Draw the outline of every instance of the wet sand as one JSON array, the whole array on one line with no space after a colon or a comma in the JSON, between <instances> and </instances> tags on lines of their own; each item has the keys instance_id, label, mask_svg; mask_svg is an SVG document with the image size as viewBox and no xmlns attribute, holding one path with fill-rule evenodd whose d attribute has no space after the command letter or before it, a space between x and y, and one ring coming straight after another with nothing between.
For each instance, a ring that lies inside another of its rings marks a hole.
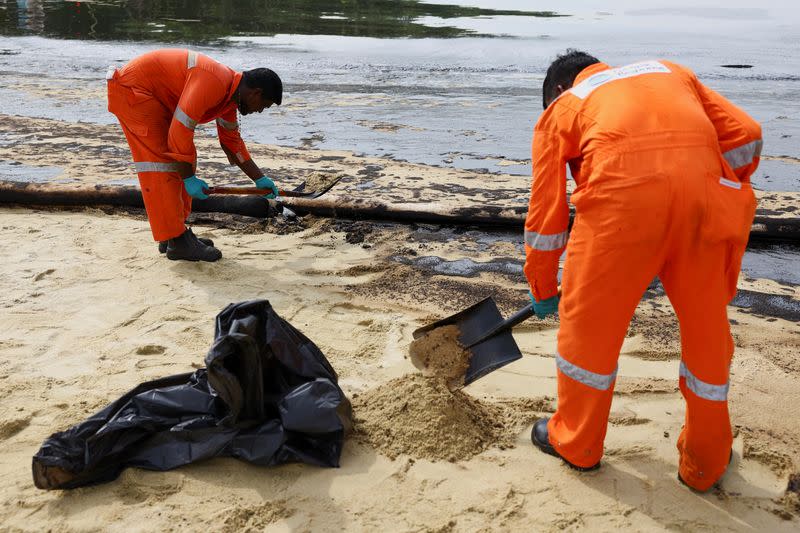
<instances>
[{"instance_id":1,"label":"wet sand","mask_svg":"<svg viewBox=\"0 0 800 533\"><path fill-rule=\"evenodd\" d=\"M0 490L0 520L9 530L132 530L142 526L156 530L257 528L278 531L295 530L388 529L408 531L611 529L796 530L800 514L796 492L786 489L800 469L800 435L794 407L800 399L798 323L730 307L737 352L733 365L730 404L736 431L733 465L718 487L705 496L692 493L676 481L676 441L685 408L677 388L676 327L658 328L670 304L656 291L640 304L622 355L603 468L581 476L530 446L529 433L533 420L552 411L556 394L554 353L557 322L531 319L514 330L524 358L466 387L453 405L441 389L426 395L421 376L407 357L413 330L488 292L498 294L504 314L525 303L524 282L489 270L472 277L431 273L391 257L471 258L482 263L511 254L505 239L480 241L451 230L306 218L295 223L203 215L194 230L217 241L225 257L216 265L170 262L157 253L142 213L93 210L57 211L2 207L0 214L5 240L0 312L5 334L0 345L0 380L6 395L0 411L1 471L6 482ZM38 491L31 482L30 459L47 435L81 421L140 382L198 368L212 340L214 316L228 303L253 298L268 298L279 313L316 342L340 374L342 387L354 400L359 425L345 448L341 468L328 470L299 465L260 468L230 459L217 459L164 473L129 469L115 482L62 493ZM458 408L473 440L466 444L419 421L418 407L428 405L434 414ZM386 400L386 390L408 391L409 415L397 422L420 423L417 443L410 428L389 447L395 403ZM740 280L745 290L800 299L800 288L764 279Z\"/></svg>"}]
</instances>

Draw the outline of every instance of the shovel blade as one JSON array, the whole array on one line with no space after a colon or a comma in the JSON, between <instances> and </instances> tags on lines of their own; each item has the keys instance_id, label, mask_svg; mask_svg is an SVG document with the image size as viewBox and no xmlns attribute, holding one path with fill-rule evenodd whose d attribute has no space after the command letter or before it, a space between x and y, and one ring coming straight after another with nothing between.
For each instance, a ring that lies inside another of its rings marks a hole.
<instances>
[{"instance_id":1,"label":"shovel blade","mask_svg":"<svg viewBox=\"0 0 800 533\"><path fill-rule=\"evenodd\" d=\"M480 324L486 324L487 328L499 323L503 320L501 315L492 297L488 297L475 304L455 314L417 329L412 334L414 339L417 339L434 329L449 325L457 325L462 334L459 340L463 343L463 333Z\"/></svg>"},{"instance_id":2,"label":"shovel blade","mask_svg":"<svg viewBox=\"0 0 800 533\"><path fill-rule=\"evenodd\" d=\"M468 349L471 355L468 368L464 378L465 386L493 371L521 358L522 354L517 345L511 331L505 331L489 338Z\"/></svg>"},{"instance_id":3,"label":"shovel blade","mask_svg":"<svg viewBox=\"0 0 800 533\"><path fill-rule=\"evenodd\" d=\"M333 180L320 190L315 191L310 194L309 198L317 198L326 193L343 178L340 176ZM305 185L305 181L304 183L303 185Z\"/></svg>"},{"instance_id":4,"label":"shovel blade","mask_svg":"<svg viewBox=\"0 0 800 533\"><path fill-rule=\"evenodd\" d=\"M434 329L449 325L455 325L460 329L459 341L462 346L469 346L471 339L477 339L484 334L505 321L492 297L489 297L453 315L413 331L413 337L417 339ZM479 378L501 367L523 357L510 331L504 331L466 349L469 353L469 365L464 378L464 385L467 385Z\"/></svg>"}]
</instances>

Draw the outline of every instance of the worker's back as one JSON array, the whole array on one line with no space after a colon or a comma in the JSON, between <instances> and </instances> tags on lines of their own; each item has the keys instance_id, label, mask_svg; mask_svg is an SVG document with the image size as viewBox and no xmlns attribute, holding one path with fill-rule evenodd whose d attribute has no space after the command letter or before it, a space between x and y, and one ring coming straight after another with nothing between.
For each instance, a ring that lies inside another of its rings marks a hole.
<instances>
[{"instance_id":1,"label":"worker's back","mask_svg":"<svg viewBox=\"0 0 800 533\"><path fill-rule=\"evenodd\" d=\"M133 59L120 70L119 83L151 95L168 107L174 109L181 97L192 69L198 69L210 74L203 77L205 83L213 85L208 87L207 91L224 96L228 94L232 83L237 80L235 71L204 55L183 49L163 49L146 53Z\"/></svg>"},{"instance_id":2,"label":"worker's back","mask_svg":"<svg viewBox=\"0 0 800 533\"><path fill-rule=\"evenodd\" d=\"M580 153L576 181L580 183L600 176L609 177L607 161L614 158L616 171L625 170L633 173L678 170L691 158L704 157L708 159L701 168L719 163L717 134L695 90L691 74L678 65L667 62L650 61L613 69L601 63L589 67L583 71L572 88L561 96L554 105L562 108L560 120L562 127L571 121L567 129ZM626 165L618 159L626 154L631 164ZM698 152L696 148L711 148Z\"/></svg>"}]
</instances>

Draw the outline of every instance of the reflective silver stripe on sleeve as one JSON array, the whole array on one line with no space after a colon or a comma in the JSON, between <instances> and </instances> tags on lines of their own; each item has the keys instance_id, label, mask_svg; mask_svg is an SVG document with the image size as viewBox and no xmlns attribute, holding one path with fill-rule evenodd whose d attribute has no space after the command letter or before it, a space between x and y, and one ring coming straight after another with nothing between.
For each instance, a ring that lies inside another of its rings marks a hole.
<instances>
[{"instance_id":1,"label":"reflective silver stripe on sleeve","mask_svg":"<svg viewBox=\"0 0 800 533\"><path fill-rule=\"evenodd\" d=\"M235 130L239 128L238 122L233 122L225 120L221 118L217 118L216 123L223 128L229 130Z\"/></svg>"},{"instance_id":2,"label":"reflective silver stripe on sleeve","mask_svg":"<svg viewBox=\"0 0 800 533\"><path fill-rule=\"evenodd\" d=\"M244 157L241 152L237 152L236 155L237 158L240 163L244 163L245 160Z\"/></svg>"},{"instance_id":3,"label":"reflective silver stripe on sleeve","mask_svg":"<svg viewBox=\"0 0 800 533\"><path fill-rule=\"evenodd\" d=\"M557 351L556 353L556 361L558 370L570 378L592 388L603 391L608 390L615 379L617 374L617 368L610 374L600 374L589 371L579 367L563 359Z\"/></svg>"},{"instance_id":4,"label":"reflective silver stripe on sleeve","mask_svg":"<svg viewBox=\"0 0 800 533\"><path fill-rule=\"evenodd\" d=\"M763 140L759 139L730 150L729 150L722 155L732 168L735 169L752 163L755 158L760 156L763 144Z\"/></svg>"},{"instance_id":5,"label":"reflective silver stripe on sleeve","mask_svg":"<svg viewBox=\"0 0 800 533\"><path fill-rule=\"evenodd\" d=\"M174 113L174 118L179 122L188 128L194 130L198 122L191 118L179 107L177 107Z\"/></svg>"},{"instance_id":6,"label":"reflective silver stripe on sleeve","mask_svg":"<svg viewBox=\"0 0 800 533\"><path fill-rule=\"evenodd\" d=\"M187 63L187 68L190 69L196 66L197 64L197 56L198 56L197 52L191 51L188 52Z\"/></svg>"},{"instance_id":7,"label":"reflective silver stripe on sleeve","mask_svg":"<svg viewBox=\"0 0 800 533\"><path fill-rule=\"evenodd\" d=\"M738 182L721 177L718 182L722 185L739 190L742 188L742 183Z\"/></svg>"},{"instance_id":8,"label":"reflective silver stripe on sleeve","mask_svg":"<svg viewBox=\"0 0 800 533\"><path fill-rule=\"evenodd\" d=\"M550 251L557 250L564 247L567 243L568 235L567 231L555 234L542 234L535 232L526 230L524 233L524 242L534 249L541 251Z\"/></svg>"},{"instance_id":9,"label":"reflective silver stripe on sleeve","mask_svg":"<svg viewBox=\"0 0 800 533\"><path fill-rule=\"evenodd\" d=\"M687 387L695 394L702 398L713 401L726 401L729 388L729 381L722 385L715 385L704 382L700 380L690 372L683 361L680 362L679 375L685 378Z\"/></svg>"},{"instance_id":10,"label":"reflective silver stripe on sleeve","mask_svg":"<svg viewBox=\"0 0 800 533\"><path fill-rule=\"evenodd\" d=\"M178 164L174 162L134 162L136 172L178 172Z\"/></svg>"}]
</instances>

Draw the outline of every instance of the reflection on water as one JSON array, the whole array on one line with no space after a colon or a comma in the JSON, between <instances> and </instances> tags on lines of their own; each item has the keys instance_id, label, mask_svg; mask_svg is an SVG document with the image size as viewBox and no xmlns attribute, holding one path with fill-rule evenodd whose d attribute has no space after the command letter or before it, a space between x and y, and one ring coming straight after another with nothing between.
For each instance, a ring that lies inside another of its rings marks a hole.
<instances>
[{"instance_id":1,"label":"reflection on water","mask_svg":"<svg viewBox=\"0 0 800 533\"><path fill-rule=\"evenodd\" d=\"M28 166L15 161L0 161L0 181L26 182L37 183L49 183L71 181L75 181L68 179L56 179L63 173L63 169L57 167L47 166Z\"/></svg>"},{"instance_id":2,"label":"reflection on water","mask_svg":"<svg viewBox=\"0 0 800 533\"><path fill-rule=\"evenodd\" d=\"M523 11L431 4L414 0L209 0L187 1L151 0L106 0L102 2L89 2L54 0L0 0L0 34L37 34L63 38L79 38L205 42L231 36L288 34L381 37L457 37L482 34L472 29L453 26L441 21L466 17L515 16L554 17L561 15L550 11Z\"/></svg>"}]
</instances>

